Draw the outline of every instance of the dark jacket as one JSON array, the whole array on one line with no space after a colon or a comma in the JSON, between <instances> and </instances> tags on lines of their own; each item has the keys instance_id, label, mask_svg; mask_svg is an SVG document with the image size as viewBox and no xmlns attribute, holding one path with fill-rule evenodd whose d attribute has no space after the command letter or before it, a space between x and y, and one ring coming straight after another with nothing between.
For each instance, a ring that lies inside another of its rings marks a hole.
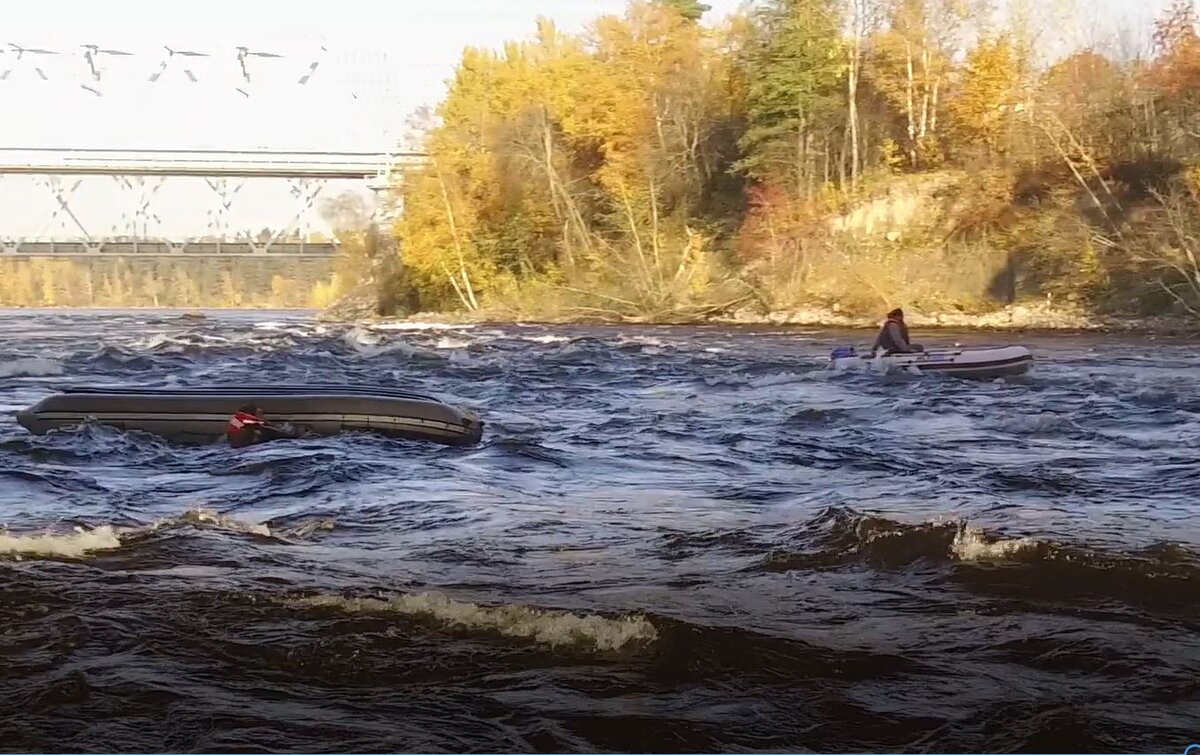
<instances>
[{"instance_id":1,"label":"dark jacket","mask_svg":"<svg viewBox=\"0 0 1200 755\"><path fill-rule=\"evenodd\" d=\"M887 353L912 353L920 350L911 345L907 327L903 321L898 319L889 317L885 322L878 335L872 347L872 352L882 349Z\"/></svg>"}]
</instances>

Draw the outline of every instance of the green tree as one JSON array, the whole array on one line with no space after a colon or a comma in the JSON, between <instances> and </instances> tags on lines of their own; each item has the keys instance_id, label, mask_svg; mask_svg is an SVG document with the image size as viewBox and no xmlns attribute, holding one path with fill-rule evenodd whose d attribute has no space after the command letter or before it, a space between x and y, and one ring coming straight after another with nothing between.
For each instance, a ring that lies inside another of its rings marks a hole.
<instances>
[{"instance_id":1,"label":"green tree","mask_svg":"<svg viewBox=\"0 0 1200 755\"><path fill-rule=\"evenodd\" d=\"M699 20L707 11L711 10L711 6L697 0L656 0L661 4L678 12L681 16L689 21L695 22Z\"/></svg>"},{"instance_id":2,"label":"green tree","mask_svg":"<svg viewBox=\"0 0 1200 755\"><path fill-rule=\"evenodd\" d=\"M769 0L754 14L756 36L745 52L747 90L745 108L748 127L740 142L745 155L737 166L759 181L784 183L799 196L811 196L817 187L818 159L825 158L824 178L829 176L830 130L840 126L842 115L840 96L843 71L838 15L830 0Z\"/></svg>"}]
</instances>

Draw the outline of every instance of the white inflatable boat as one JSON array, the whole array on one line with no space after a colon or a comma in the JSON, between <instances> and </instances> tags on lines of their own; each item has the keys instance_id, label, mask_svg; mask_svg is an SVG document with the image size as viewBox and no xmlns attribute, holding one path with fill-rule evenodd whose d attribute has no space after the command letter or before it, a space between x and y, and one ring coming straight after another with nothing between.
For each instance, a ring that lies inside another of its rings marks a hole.
<instances>
[{"instance_id":1,"label":"white inflatable boat","mask_svg":"<svg viewBox=\"0 0 1200 755\"><path fill-rule=\"evenodd\" d=\"M883 374L901 373L918 374L944 374L973 379L992 379L1026 374L1032 365L1032 355L1027 348L1019 346L999 347L969 349L937 350L915 353L897 353L884 355L858 354L853 347L841 347L833 350L830 356L830 369L839 372L851 370L876 372Z\"/></svg>"}]
</instances>

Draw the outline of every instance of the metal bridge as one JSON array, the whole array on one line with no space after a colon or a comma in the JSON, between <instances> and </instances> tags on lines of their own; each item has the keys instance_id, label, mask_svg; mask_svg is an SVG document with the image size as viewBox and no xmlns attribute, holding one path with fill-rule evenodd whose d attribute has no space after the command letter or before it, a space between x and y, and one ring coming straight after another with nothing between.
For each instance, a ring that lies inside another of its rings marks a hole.
<instances>
[{"instance_id":1,"label":"metal bridge","mask_svg":"<svg viewBox=\"0 0 1200 755\"><path fill-rule=\"evenodd\" d=\"M375 193L377 216L389 190L402 180L405 172L424 164L427 156L418 152L340 152L202 149L178 150L61 149L40 147L0 147L0 185L15 179L31 183L36 192L19 192L26 197L39 192L49 211L48 225L58 224L57 230L16 237L0 237L0 258L11 257L331 257L338 253L337 241L313 239L308 226L318 198L331 182L352 182ZM287 225L268 234L230 233L229 216L237 195L250 184L257 190L242 194L262 198L265 185L278 189L280 180L286 180L290 197L282 197L295 211ZM150 225L161 223L156 202L167 182L181 183L181 179L192 179L192 188L200 190L191 208L208 199L206 232L182 238L150 231ZM122 206L120 221L103 232L92 232L71 204L84 189L98 189L102 199ZM96 187L107 176L113 183Z\"/></svg>"},{"instance_id":2,"label":"metal bridge","mask_svg":"<svg viewBox=\"0 0 1200 755\"><path fill-rule=\"evenodd\" d=\"M236 39L217 34L199 48L180 48L168 38L159 46L104 44L94 38L67 40L56 32L51 46L5 42L0 70L0 103L7 111L37 115L12 123L14 134L0 152L0 257L256 257L265 259L331 257L339 250L329 221L322 216L319 200L352 192L360 197L358 220L381 223L400 210L394 186L427 157L391 146L399 143L403 114L392 110L397 89L389 79L398 69L383 57L366 68L357 67L361 47L327 49L308 37L277 49L272 25L270 49L261 49L239 28ZM105 147L165 146L159 138L169 135L171 144L243 146L239 148L117 149ZM292 149L246 148L250 144L286 144ZM315 113L319 136L309 130L308 113Z\"/></svg>"},{"instance_id":3,"label":"metal bridge","mask_svg":"<svg viewBox=\"0 0 1200 755\"><path fill-rule=\"evenodd\" d=\"M322 179L372 179L384 181L410 167L424 165L427 155L416 152L377 153L357 152L313 152L271 151L175 150L161 149L137 150L0 147L0 175L29 174L40 175L173 176Z\"/></svg>"}]
</instances>

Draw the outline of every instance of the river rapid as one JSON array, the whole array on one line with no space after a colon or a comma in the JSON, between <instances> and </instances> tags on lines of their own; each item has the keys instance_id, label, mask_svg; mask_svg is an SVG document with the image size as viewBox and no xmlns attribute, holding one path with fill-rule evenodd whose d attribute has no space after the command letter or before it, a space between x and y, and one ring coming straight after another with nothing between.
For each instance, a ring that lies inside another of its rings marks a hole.
<instances>
[{"instance_id":1,"label":"river rapid","mask_svg":"<svg viewBox=\"0 0 1200 755\"><path fill-rule=\"evenodd\" d=\"M174 312L0 312L0 749L11 751L896 751L1181 752L1200 737L1200 347L1183 341L1088 336L913 334L927 344L1021 342L1036 353L1033 373L1010 381L972 382L943 377L834 376L822 369L832 346L867 342L872 334L808 330L659 327L328 325L296 313L214 313L198 321ZM63 385L196 385L240 382L375 382L419 390L477 409L487 423L482 444L464 449L355 434L250 447L174 445L153 436L93 427L32 437L13 415Z\"/></svg>"}]
</instances>

